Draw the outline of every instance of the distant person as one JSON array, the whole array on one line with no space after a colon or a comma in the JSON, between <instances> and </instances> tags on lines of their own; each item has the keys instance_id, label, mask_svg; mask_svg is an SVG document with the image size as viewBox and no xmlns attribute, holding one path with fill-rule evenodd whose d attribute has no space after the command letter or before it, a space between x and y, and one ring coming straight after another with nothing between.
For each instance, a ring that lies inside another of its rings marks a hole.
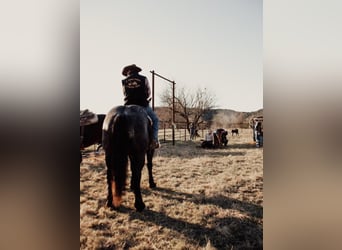
<instances>
[{"instance_id":1,"label":"distant person","mask_svg":"<svg viewBox=\"0 0 342 250\"><path fill-rule=\"evenodd\" d=\"M151 93L151 89L147 77L139 74L142 69L134 64L124 67L122 73L126 78L122 80L122 84L124 96L124 104L129 105L133 104L138 105L144 107L148 115L151 119L153 124L152 126L153 132L153 140L151 144L151 148L155 149L160 147L160 144L158 138L159 120L157 116L152 109L149 104Z\"/></svg>"},{"instance_id":2,"label":"distant person","mask_svg":"<svg viewBox=\"0 0 342 250\"><path fill-rule=\"evenodd\" d=\"M213 144L214 136L212 131L210 130L208 130L208 132L205 136L205 140L203 141L201 146L203 147L201 148L213 148Z\"/></svg>"},{"instance_id":3,"label":"distant person","mask_svg":"<svg viewBox=\"0 0 342 250\"><path fill-rule=\"evenodd\" d=\"M263 147L263 129L262 122L258 121L257 121L255 125L255 133L256 143L256 147Z\"/></svg>"},{"instance_id":4,"label":"distant person","mask_svg":"<svg viewBox=\"0 0 342 250\"><path fill-rule=\"evenodd\" d=\"M190 140L192 140L196 138L196 128L193 123L192 123L190 127Z\"/></svg>"}]
</instances>

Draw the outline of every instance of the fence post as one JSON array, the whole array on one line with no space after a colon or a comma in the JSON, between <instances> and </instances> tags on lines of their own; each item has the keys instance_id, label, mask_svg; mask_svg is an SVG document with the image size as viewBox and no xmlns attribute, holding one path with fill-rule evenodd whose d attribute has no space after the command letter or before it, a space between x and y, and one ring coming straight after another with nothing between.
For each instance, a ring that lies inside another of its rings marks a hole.
<instances>
[{"instance_id":1,"label":"fence post","mask_svg":"<svg viewBox=\"0 0 342 250\"><path fill-rule=\"evenodd\" d=\"M154 71L153 70L151 71L152 75L152 109L154 112L154 99L155 85L154 86L155 78Z\"/></svg>"},{"instance_id":2,"label":"fence post","mask_svg":"<svg viewBox=\"0 0 342 250\"><path fill-rule=\"evenodd\" d=\"M152 106L154 110L154 77L157 76L171 83L172 83L172 137L173 145L175 145L175 109L175 81L172 81L154 72L156 71L153 70L149 72L153 73L152 74L153 94L152 97Z\"/></svg>"},{"instance_id":3,"label":"fence post","mask_svg":"<svg viewBox=\"0 0 342 250\"><path fill-rule=\"evenodd\" d=\"M166 142L166 133L165 122L163 122L163 128L164 138L164 142Z\"/></svg>"},{"instance_id":4,"label":"fence post","mask_svg":"<svg viewBox=\"0 0 342 250\"><path fill-rule=\"evenodd\" d=\"M172 99L173 97L172 102L172 121L175 125L175 83L176 82L172 81ZM173 145L175 145L175 141L174 128L173 129L173 136L172 134L173 140Z\"/></svg>"}]
</instances>

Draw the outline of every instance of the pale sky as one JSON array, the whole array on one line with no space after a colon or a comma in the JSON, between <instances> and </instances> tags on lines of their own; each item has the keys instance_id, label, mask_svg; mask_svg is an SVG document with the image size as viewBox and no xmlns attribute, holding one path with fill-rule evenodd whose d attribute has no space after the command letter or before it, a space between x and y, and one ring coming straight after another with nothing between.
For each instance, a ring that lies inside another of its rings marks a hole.
<instances>
[{"instance_id":1,"label":"pale sky","mask_svg":"<svg viewBox=\"0 0 342 250\"><path fill-rule=\"evenodd\" d=\"M91 0L80 0L80 109L87 109L99 113L106 113L114 106L123 104L123 97L121 81L124 77L121 73L124 66L134 64L142 68L141 74L145 75L152 82L151 70L176 82L176 88L196 89L197 87L206 88L216 97L217 108L222 108L248 112L263 108L262 29L262 0L175 0L171 1L149 0L103 0L99 1ZM159 96L169 83L156 77L155 86L155 106L160 106Z\"/></svg>"}]
</instances>

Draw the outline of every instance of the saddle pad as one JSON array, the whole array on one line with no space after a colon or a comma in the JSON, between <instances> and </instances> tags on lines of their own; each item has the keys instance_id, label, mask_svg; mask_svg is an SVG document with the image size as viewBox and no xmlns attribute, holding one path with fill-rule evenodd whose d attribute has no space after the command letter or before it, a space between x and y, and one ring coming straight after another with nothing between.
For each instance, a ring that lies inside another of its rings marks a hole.
<instances>
[{"instance_id":1,"label":"saddle pad","mask_svg":"<svg viewBox=\"0 0 342 250\"><path fill-rule=\"evenodd\" d=\"M85 110L81 110L80 113L80 126L84 126L96 123L98 122L98 117L95 113L91 112L87 109Z\"/></svg>"}]
</instances>

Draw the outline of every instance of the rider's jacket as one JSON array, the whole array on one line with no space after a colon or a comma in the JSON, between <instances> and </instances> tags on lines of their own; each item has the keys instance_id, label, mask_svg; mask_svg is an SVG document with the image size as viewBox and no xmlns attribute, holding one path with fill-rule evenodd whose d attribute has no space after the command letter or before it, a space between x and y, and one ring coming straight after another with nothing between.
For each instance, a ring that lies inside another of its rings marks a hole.
<instances>
[{"instance_id":1,"label":"rider's jacket","mask_svg":"<svg viewBox=\"0 0 342 250\"><path fill-rule=\"evenodd\" d=\"M146 83L146 77L138 74L137 73L129 76L123 80L122 79L122 84L124 95L124 104L127 105L134 104L146 107L149 103L148 100L149 94L148 87Z\"/></svg>"}]
</instances>

